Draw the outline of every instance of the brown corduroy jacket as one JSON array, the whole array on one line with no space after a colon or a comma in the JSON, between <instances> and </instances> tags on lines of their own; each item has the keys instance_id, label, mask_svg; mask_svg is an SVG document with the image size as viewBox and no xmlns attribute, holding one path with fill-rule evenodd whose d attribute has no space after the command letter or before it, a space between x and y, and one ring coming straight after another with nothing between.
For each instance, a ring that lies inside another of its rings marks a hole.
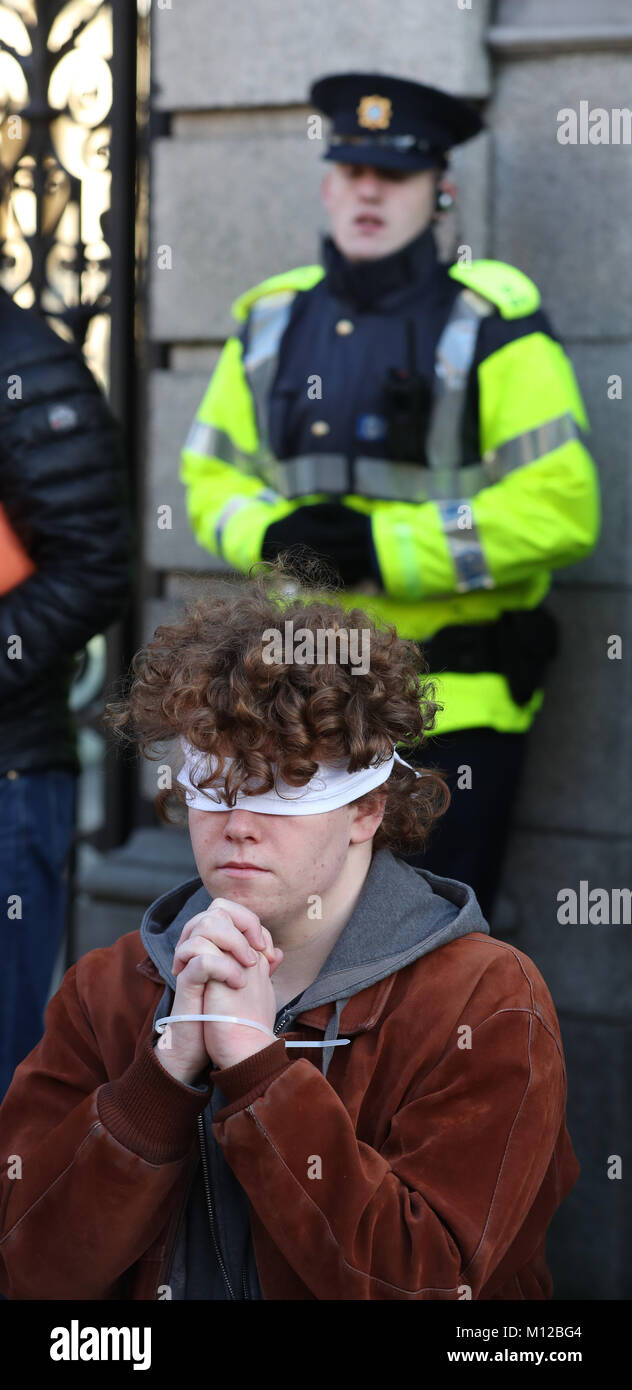
<instances>
[{"instance_id":1,"label":"brown corduroy jacket","mask_svg":"<svg viewBox=\"0 0 632 1390\"><path fill-rule=\"evenodd\" d=\"M430 931L423 947L403 955L396 968L345 999L338 1030L351 1044L333 1049L324 1075L320 1050L286 1050L283 1037L236 1066L208 1072L198 1087L183 1086L168 1074L155 1054L155 1021L166 983L138 930L86 955L70 969L48 1007L45 1036L17 1070L0 1112L0 1291L10 1299L153 1299L166 1297L174 1247L199 1159L196 1124L217 1084L226 1103L213 1117L212 1133L247 1197L257 1270L264 1299L380 1300L549 1299L553 1287L545 1256L545 1235L551 1218L577 1180L579 1168L565 1124L566 1074L558 1021L549 990L532 960L510 944L493 938L479 912L480 930L463 925L461 935ZM377 875L406 875L406 892L417 874L430 904L450 899L456 918L478 906L469 888L409 867L384 850L349 923L360 924ZM332 1016L332 1002L299 1009L288 1039L321 1039ZM377 975L372 952L357 947ZM388 956L388 927L383 921L384 957Z\"/></svg>"}]
</instances>

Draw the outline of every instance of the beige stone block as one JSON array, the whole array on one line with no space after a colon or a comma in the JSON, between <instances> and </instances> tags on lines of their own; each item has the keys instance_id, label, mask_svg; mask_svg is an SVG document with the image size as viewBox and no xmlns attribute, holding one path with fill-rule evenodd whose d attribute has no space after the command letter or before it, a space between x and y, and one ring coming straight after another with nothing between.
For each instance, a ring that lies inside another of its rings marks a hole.
<instances>
[{"instance_id":1,"label":"beige stone block","mask_svg":"<svg viewBox=\"0 0 632 1390\"><path fill-rule=\"evenodd\" d=\"M200 342L223 339L236 328L229 309L235 297L267 277L319 259L319 229L325 228L325 216L318 197L323 172L319 142L308 140L305 125L299 125L294 134L277 139L268 135L218 135L216 139L156 140L154 147L153 194L150 243L150 269L151 335L154 340ZM169 267L159 268L159 260L172 262ZM160 253L158 247L168 247L170 254Z\"/></svg>"},{"instance_id":2,"label":"beige stone block","mask_svg":"<svg viewBox=\"0 0 632 1390\"><path fill-rule=\"evenodd\" d=\"M556 585L632 585L632 548L629 540L632 527L632 489L630 485L630 459L632 455L632 342L616 341L601 344L571 343L567 348L575 369L591 426L587 445L596 463L600 484L602 523L600 538L594 552L585 559L556 573Z\"/></svg>"},{"instance_id":3,"label":"beige stone block","mask_svg":"<svg viewBox=\"0 0 632 1390\"><path fill-rule=\"evenodd\" d=\"M579 101L588 102L587 110L630 107L630 58L624 54L574 55L512 63L499 67L494 100L487 117L494 133L493 203L493 256L519 266L537 282L560 335L568 339L629 338L632 315L632 278L630 274L629 228L632 221L632 181L629 176L630 144L579 143ZM557 137L563 122L560 112L570 107L578 117L578 144L562 144Z\"/></svg>"},{"instance_id":4,"label":"beige stone block","mask_svg":"<svg viewBox=\"0 0 632 1390\"><path fill-rule=\"evenodd\" d=\"M149 379L148 446L148 465L146 479L144 532L146 564L155 569L168 570L174 568L214 570L227 568L223 562L199 545L192 530L186 510L186 490L179 477L180 454L191 424L206 390L211 370L190 372L155 371Z\"/></svg>"},{"instance_id":5,"label":"beige stone block","mask_svg":"<svg viewBox=\"0 0 632 1390\"><path fill-rule=\"evenodd\" d=\"M362 5L341 5L338 0L292 0L233 0L229 6L214 0L172 0L171 8L152 7L152 70L156 109L166 110L283 105L305 101L312 81L329 72L359 71L392 73L472 96L486 96L489 84L489 63L484 38L491 8L485 0L477 0L467 10L445 0L399 0L395 10L384 0L364 0Z\"/></svg>"}]
</instances>

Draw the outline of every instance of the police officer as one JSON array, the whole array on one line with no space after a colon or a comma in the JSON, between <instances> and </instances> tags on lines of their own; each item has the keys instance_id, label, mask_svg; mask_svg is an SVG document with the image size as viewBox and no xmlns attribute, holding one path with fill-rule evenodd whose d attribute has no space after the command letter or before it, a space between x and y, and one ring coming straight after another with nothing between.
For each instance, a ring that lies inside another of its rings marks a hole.
<instances>
[{"instance_id":1,"label":"police officer","mask_svg":"<svg viewBox=\"0 0 632 1390\"><path fill-rule=\"evenodd\" d=\"M338 567L349 607L366 601L403 636L420 641L431 672L440 673L437 694L444 708L419 761L442 767L453 792L452 804L425 852L410 861L472 884L486 915L490 914L525 749L525 736L542 702L542 674L555 649L555 624L542 604L554 569L579 560L593 549L599 530L599 484L583 437L589 425L571 365L542 310L537 286L517 268L494 260L472 260L467 252L452 266L439 262L432 224L444 206L447 151L482 130L482 120L468 104L429 86L376 73L326 76L311 88L311 102L332 119L321 194L331 230L322 240L321 263L278 274L242 295L232 308L241 330L228 339L184 447L181 468L191 525L200 543L240 572L296 543L309 544Z\"/></svg>"}]
</instances>

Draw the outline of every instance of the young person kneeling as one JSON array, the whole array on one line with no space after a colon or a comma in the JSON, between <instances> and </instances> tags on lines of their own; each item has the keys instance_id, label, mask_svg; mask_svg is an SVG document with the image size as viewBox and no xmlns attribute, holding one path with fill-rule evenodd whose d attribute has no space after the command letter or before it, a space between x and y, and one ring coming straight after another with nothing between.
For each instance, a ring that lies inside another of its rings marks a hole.
<instances>
[{"instance_id":1,"label":"young person kneeling","mask_svg":"<svg viewBox=\"0 0 632 1390\"><path fill-rule=\"evenodd\" d=\"M156 806L165 821L170 798L185 805L198 875L155 900L137 930L72 965L48 1008L45 1036L19 1067L0 1112L4 1152L21 1155L21 1181L2 1174L0 1289L9 1299L527 1300L553 1297L544 1241L552 1217L580 1172L566 1127L566 1073L558 1020L548 988L531 958L492 936L470 887L408 865L397 854L423 845L449 794L438 773L418 774L394 750L419 746L437 711L418 646L373 623L367 613L303 594L281 601L268 576L213 588L136 656L128 697L109 706L105 719L144 750L179 736L186 757L173 789L159 793ZM270 660L270 636L284 621L310 634L333 633L328 661ZM370 637L370 662L360 671L347 661L342 637L353 631Z\"/></svg>"}]
</instances>

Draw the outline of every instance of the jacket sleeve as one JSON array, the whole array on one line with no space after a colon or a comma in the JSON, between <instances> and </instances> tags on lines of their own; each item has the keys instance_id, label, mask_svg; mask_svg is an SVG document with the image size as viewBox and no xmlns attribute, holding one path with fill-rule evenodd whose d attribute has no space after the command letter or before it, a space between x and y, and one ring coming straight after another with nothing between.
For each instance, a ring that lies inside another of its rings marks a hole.
<instances>
[{"instance_id":1,"label":"jacket sleeve","mask_svg":"<svg viewBox=\"0 0 632 1390\"><path fill-rule=\"evenodd\" d=\"M266 484L257 472L259 442L253 400L242 365L243 345L239 338L231 337L226 342L181 454L180 478L186 489L187 513L194 535L201 546L245 574L260 558L264 534L270 524L289 515L306 501L305 497L290 503Z\"/></svg>"},{"instance_id":2,"label":"jacket sleeve","mask_svg":"<svg viewBox=\"0 0 632 1390\"><path fill-rule=\"evenodd\" d=\"M209 1086L187 1087L174 1080L159 1063L148 1037L122 1075L110 1080L76 982L81 962L69 970L48 1007L44 1037L17 1069L0 1111L3 1162L0 1171L0 1292L10 1299L103 1299L121 1297L117 1285L127 1270L146 1253L165 1226L164 1208L182 1179L195 1137L196 1118L210 1098ZM118 1027L126 1026L122 1013Z\"/></svg>"},{"instance_id":3,"label":"jacket sleeve","mask_svg":"<svg viewBox=\"0 0 632 1390\"><path fill-rule=\"evenodd\" d=\"M542 1185L565 1113L566 1075L557 1042L536 1015L527 1009L501 1009L472 1029L471 1050L451 1049L429 1073L410 1087L378 1150L357 1138L351 1117L328 1081L311 1061L283 1059L283 1042L277 1042L234 1067L213 1074L229 1104L215 1115L214 1132L232 1169L271 1238L314 1297L326 1300L476 1298L511 1246ZM542 1213L542 1239L552 1213L565 1193L548 1194L550 1208ZM405 1031L399 1030L395 1042L400 1050Z\"/></svg>"},{"instance_id":4,"label":"jacket sleeve","mask_svg":"<svg viewBox=\"0 0 632 1390\"><path fill-rule=\"evenodd\" d=\"M35 572L0 598L0 700L12 696L36 679L63 654L78 652L92 636L106 629L127 607L131 584L132 522L120 431L99 388L76 350L57 353L14 365L21 381L21 397L0 402L0 496L9 520L37 568ZM14 636L21 637L21 658L12 660L7 654Z\"/></svg>"},{"instance_id":5,"label":"jacket sleeve","mask_svg":"<svg viewBox=\"0 0 632 1390\"><path fill-rule=\"evenodd\" d=\"M378 502L372 514L373 537L385 591L393 597L410 601L482 588L503 588L520 583L536 573L568 565L588 555L597 541L600 523L599 490L595 466L580 434L589 427L572 366L561 345L546 333L536 331L508 342L480 362L478 376L480 454L497 479L474 494L443 502L405 503Z\"/></svg>"}]
</instances>

